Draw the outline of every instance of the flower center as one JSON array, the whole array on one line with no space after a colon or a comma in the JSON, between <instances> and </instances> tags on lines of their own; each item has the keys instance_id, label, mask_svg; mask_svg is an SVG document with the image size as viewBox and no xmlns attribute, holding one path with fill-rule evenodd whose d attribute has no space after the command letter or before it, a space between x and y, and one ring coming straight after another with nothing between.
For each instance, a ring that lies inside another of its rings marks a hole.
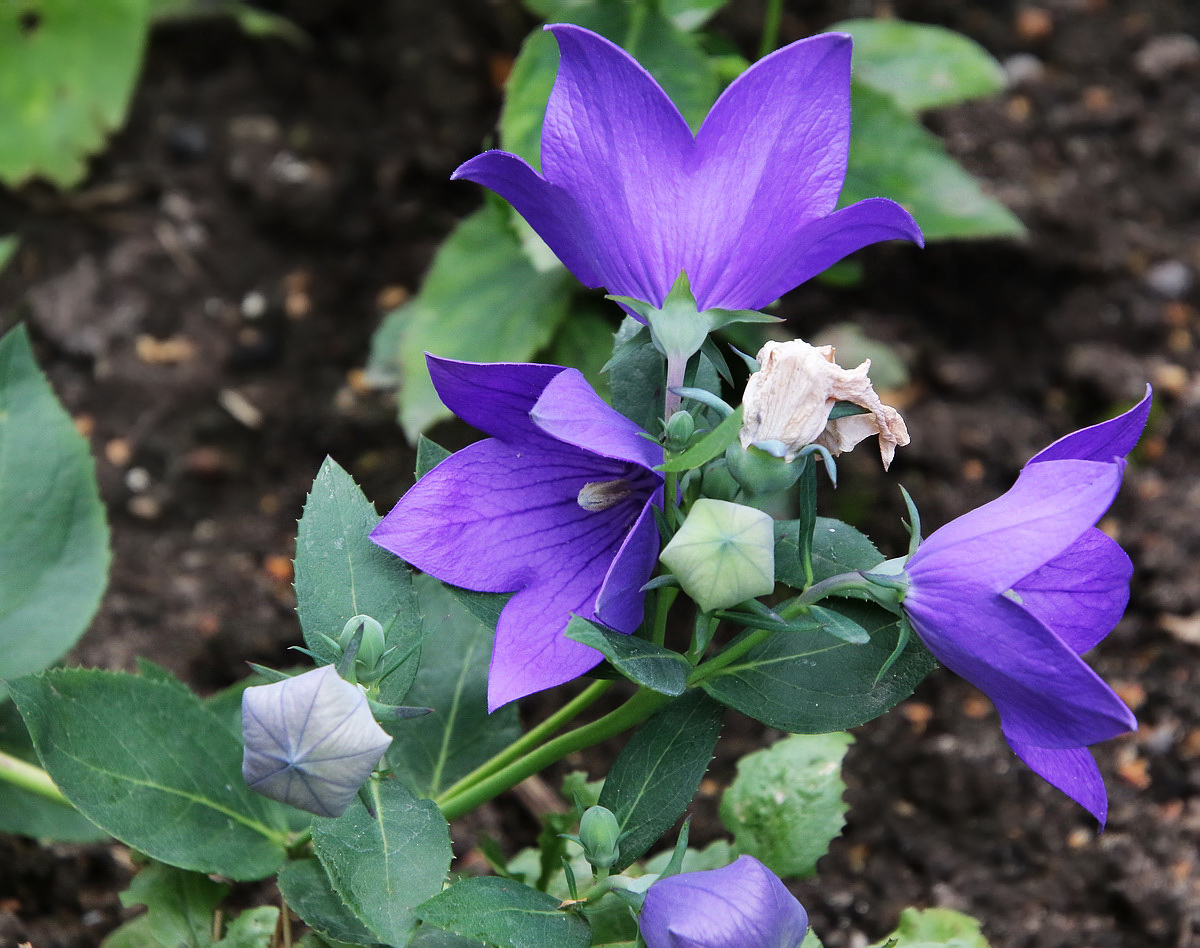
<instances>
[{"instance_id":1,"label":"flower center","mask_svg":"<svg viewBox=\"0 0 1200 948\"><path fill-rule=\"evenodd\" d=\"M577 497L577 503L583 509L590 512L596 512L608 509L622 501L632 493L632 487L626 480L618 478L610 481L588 482L579 490Z\"/></svg>"}]
</instances>

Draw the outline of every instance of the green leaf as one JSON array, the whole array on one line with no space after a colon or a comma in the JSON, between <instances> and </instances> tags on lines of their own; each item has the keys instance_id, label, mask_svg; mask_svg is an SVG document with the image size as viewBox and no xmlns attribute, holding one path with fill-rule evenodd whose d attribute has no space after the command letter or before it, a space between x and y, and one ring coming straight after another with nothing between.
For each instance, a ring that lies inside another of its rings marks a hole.
<instances>
[{"instance_id":1,"label":"green leaf","mask_svg":"<svg viewBox=\"0 0 1200 948\"><path fill-rule=\"evenodd\" d=\"M496 877L475 877L461 880L419 907L418 914L423 921L462 936L479 939L502 948L587 948L591 943L590 928L580 917L559 908L560 900L515 881Z\"/></svg>"},{"instance_id":2,"label":"green leaf","mask_svg":"<svg viewBox=\"0 0 1200 948\"><path fill-rule=\"evenodd\" d=\"M107 834L90 822L72 807L55 802L4 781L0 783L0 832L23 835L35 838L67 842L88 842L107 838ZM20 715L11 701L0 701L0 750L28 763L39 765L38 757Z\"/></svg>"},{"instance_id":3,"label":"green leaf","mask_svg":"<svg viewBox=\"0 0 1200 948\"><path fill-rule=\"evenodd\" d=\"M279 890L290 908L312 929L324 937L351 944L374 944L375 936L353 913L333 890L329 877L315 858L289 861L278 874Z\"/></svg>"},{"instance_id":4,"label":"green leaf","mask_svg":"<svg viewBox=\"0 0 1200 948\"><path fill-rule=\"evenodd\" d=\"M889 945L899 948L989 948L989 944L982 934L980 923L969 916L952 910L935 908L926 909L908 908L901 912L898 928L889 936L876 944L873 948L884 948Z\"/></svg>"},{"instance_id":5,"label":"green leaf","mask_svg":"<svg viewBox=\"0 0 1200 948\"><path fill-rule=\"evenodd\" d=\"M637 637L604 629L581 617L573 616L563 633L569 638L600 651L619 672L633 682L665 695L678 696L685 690L687 677L691 667L680 654Z\"/></svg>"},{"instance_id":6,"label":"green leaf","mask_svg":"<svg viewBox=\"0 0 1200 948\"><path fill-rule=\"evenodd\" d=\"M694 469L723 454L729 446L737 440L743 422L743 406L739 405L735 411L724 419L709 433L682 453L672 458L661 467L664 472L681 472Z\"/></svg>"},{"instance_id":7,"label":"green leaf","mask_svg":"<svg viewBox=\"0 0 1200 948\"><path fill-rule=\"evenodd\" d=\"M647 341L610 366L608 370L610 391L613 395L612 407L648 432L661 430L665 388L664 359L653 344ZM629 316L618 331L617 342L621 343L636 336L639 324Z\"/></svg>"},{"instance_id":8,"label":"green leaf","mask_svg":"<svg viewBox=\"0 0 1200 948\"><path fill-rule=\"evenodd\" d=\"M883 562L884 557L866 535L837 519L816 517L811 541L812 551L813 582L817 582L838 574L858 570L869 570ZM801 520L775 522L775 563L777 580L801 590L807 586L803 565L803 552L800 546L800 532L806 524Z\"/></svg>"},{"instance_id":9,"label":"green leaf","mask_svg":"<svg viewBox=\"0 0 1200 948\"><path fill-rule=\"evenodd\" d=\"M226 926L223 939L215 943L220 948L270 948L274 944L272 940L278 924L279 907L268 905L244 910Z\"/></svg>"},{"instance_id":10,"label":"green leaf","mask_svg":"<svg viewBox=\"0 0 1200 948\"><path fill-rule=\"evenodd\" d=\"M0 564L0 678L12 678L38 671L65 654L87 628L106 586L109 561L109 534L94 475L94 466L85 439L78 434L34 360L25 328L18 326L0 340ZM6 62L0 73L6 73L11 64Z\"/></svg>"},{"instance_id":11,"label":"green leaf","mask_svg":"<svg viewBox=\"0 0 1200 948\"><path fill-rule=\"evenodd\" d=\"M572 307L570 317L563 322L552 343L545 360L552 364L574 367L580 370L591 385L605 400L610 400L608 389L609 377L601 372L609 356L613 345L614 329L609 313L589 304L589 300L579 297Z\"/></svg>"},{"instance_id":12,"label":"green leaf","mask_svg":"<svg viewBox=\"0 0 1200 948\"><path fill-rule=\"evenodd\" d=\"M642 18L638 30L631 30L632 4L591 0L591 2L547 3L542 15L551 22L569 22L588 28L622 46L648 70L671 97L693 130L698 128L718 94L717 72L696 38L674 24L653 7L644 7L637 12ZM534 167L540 169L540 140L545 110L556 77L559 59L558 46L552 35L538 28L525 39L508 81L499 129L502 147L526 159ZM628 44L630 33L637 33L635 42Z\"/></svg>"},{"instance_id":13,"label":"green leaf","mask_svg":"<svg viewBox=\"0 0 1200 948\"><path fill-rule=\"evenodd\" d=\"M835 637L815 622L810 631L778 632L703 683L704 688L714 699L769 726L796 733L814 734L845 730L874 719L905 698L937 664L915 636L877 685L876 677L894 650L899 632L899 618L872 604L843 600L826 600L825 606L861 626L871 638L867 644L852 644Z\"/></svg>"},{"instance_id":14,"label":"green leaf","mask_svg":"<svg viewBox=\"0 0 1200 948\"><path fill-rule=\"evenodd\" d=\"M632 738L613 764L600 797L600 803L616 815L623 835L619 860L612 869L619 872L642 855L668 830L690 803L711 760L722 723L723 709L698 691L691 691L666 706L647 721Z\"/></svg>"},{"instance_id":15,"label":"green leaf","mask_svg":"<svg viewBox=\"0 0 1200 948\"><path fill-rule=\"evenodd\" d=\"M375 781L368 785L376 815L373 819L358 800L339 818L315 821L313 828L313 847L334 888L347 907L366 925L379 941L393 945L405 945L417 923L414 907L441 891L452 858L448 826L437 806L428 800L420 800L399 780Z\"/></svg>"},{"instance_id":16,"label":"green leaf","mask_svg":"<svg viewBox=\"0 0 1200 948\"><path fill-rule=\"evenodd\" d=\"M842 832L847 806L842 798L845 787L840 774L843 758L854 738L844 732L818 735L790 735L766 749L745 756L737 764L737 776L720 801L720 820L735 836L735 849L758 859L781 877L809 877L815 874L817 862L826 852L830 842Z\"/></svg>"},{"instance_id":17,"label":"green leaf","mask_svg":"<svg viewBox=\"0 0 1200 948\"><path fill-rule=\"evenodd\" d=\"M886 95L903 110L912 113L996 94L1004 89L1005 79L1002 67L984 48L964 35L942 27L891 19L852 19L833 24L827 30L851 33L854 41L854 79Z\"/></svg>"},{"instance_id":18,"label":"green leaf","mask_svg":"<svg viewBox=\"0 0 1200 948\"><path fill-rule=\"evenodd\" d=\"M0 62L5 63L0 78L0 115L4 115L5 131L0 141L0 180L14 187L38 175L66 189L80 182L87 172L86 157L103 149L108 135L123 124L141 64L148 28L147 0L90 0L82 5L75 0L19 0L0 5Z\"/></svg>"},{"instance_id":19,"label":"green leaf","mask_svg":"<svg viewBox=\"0 0 1200 948\"><path fill-rule=\"evenodd\" d=\"M410 705L434 708L433 713L404 722L404 731L387 755L387 764L423 795L435 796L516 739L520 732L517 710L513 704L488 715L486 703L488 668L495 626L482 623L458 601L449 588L430 577L423 575L416 578L418 596L424 615L427 639L433 646L424 649L417 679L406 700Z\"/></svg>"},{"instance_id":20,"label":"green leaf","mask_svg":"<svg viewBox=\"0 0 1200 948\"><path fill-rule=\"evenodd\" d=\"M422 434L417 438L415 475L418 480L451 455L452 452Z\"/></svg>"},{"instance_id":21,"label":"green leaf","mask_svg":"<svg viewBox=\"0 0 1200 948\"><path fill-rule=\"evenodd\" d=\"M348 473L328 457L316 476L300 521L296 544L295 579L298 611L307 646L325 663L336 663L337 657L319 634L337 639L348 619L363 613L377 619L386 629L385 644L403 654L419 647L421 632L418 604L412 586L412 573L401 559L371 542L368 535L381 519ZM411 660L382 682L380 700L388 704L403 701L417 670L416 652Z\"/></svg>"},{"instance_id":22,"label":"green leaf","mask_svg":"<svg viewBox=\"0 0 1200 948\"><path fill-rule=\"evenodd\" d=\"M462 937L428 925L422 924L410 944L408 948L488 948L484 944L475 940Z\"/></svg>"},{"instance_id":23,"label":"green leaf","mask_svg":"<svg viewBox=\"0 0 1200 948\"><path fill-rule=\"evenodd\" d=\"M840 202L842 206L870 197L885 196L902 204L914 217L928 241L978 237L1024 237L1025 227L1005 206L985 194L977 180L948 155L936 137L882 93L857 81L852 84L852 129L848 171Z\"/></svg>"},{"instance_id":24,"label":"green leaf","mask_svg":"<svg viewBox=\"0 0 1200 948\"><path fill-rule=\"evenodd\" d=\"M19 245L19 238L13 235L0 238L0 272L1 274L14 255Z\"/></svg>"},{"instance_id":25,"label":"green leaf","mask_svg":"<svg viewBox=\"0 0 1200 948\"><path fill-rule=\"evenodd\" d=\"M66 668L10 682L10 692L25 721L44 767L68 799L94 824L134 848L170 865L238 880L256 880L273 873L283 860L287 826L282 806L251 792L241 778L242 748L220 719L202 707L198 699L173 685L121 673Z\"/></svg>"},{"instance_id":26,"label":"green leaf","mask_svg":"<svg viewBox=\"0 0 1200 948\"><path fill-rule=\"evenodd\" d=\"M151 929L149 916L143 914L123 924L112 932L101 944L101 948L162 948L161 943Z\"/></svg>"},{"instance_id":27,"label":"green leaf","mask_svg":"<svg viewBox=\"0 0 1200 948\"><path fill-rule=\"evenodd\" d=\"M369 368L374 376L395 377L400 383L398 403L400 421L410 442L436 422L451 416L434 391L425 362L425 352L446 358L488 362L525 361L547 344L567 313L574 280L562 267L540 273L529 260L508 221L509 208L492 201L461 222L441 247L418 295L390 315L375 337ZM390 328L394 322L403 327L400 331Z\"/></svg>"},{"instance_id":28,"label":"green leaf","mask_svg":"<svg viewBox=\"0 0 1200 948\"><path fill-rule=\"evenodd\" d=\"M157 939L157 944L174 948L206 948L213 943L211 935L215 910L230 891L230 887L212 881L207 876L152 862L139 871L132 881L128 890L119 897L126 908L141 905L147 906L148 931Z\"/></svg>"},{"instance_id":29,"label":"green leaf","mask_svg":"<svg viewBox=\"0 0 1200 948\"><path fill-rule=\"evenodd\" d=\"M688 31L695 31L705 24L714 14L728 4L729 0L660 0L658 9L678 28Z\"/></svg>"}]
</instances>

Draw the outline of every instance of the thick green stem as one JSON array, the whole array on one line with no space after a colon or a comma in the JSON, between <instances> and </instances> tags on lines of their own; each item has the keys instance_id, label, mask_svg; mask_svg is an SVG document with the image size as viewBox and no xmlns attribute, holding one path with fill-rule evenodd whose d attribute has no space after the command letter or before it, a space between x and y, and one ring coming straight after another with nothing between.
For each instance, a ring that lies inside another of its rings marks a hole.
<instances>
[{"instance_id":1,"label":"thick green stem","mask_svg":"<svg viewBox=\"0 0 1200 948\"><path fill-rule=\"evenodd\" d=\"M734 662L762 642L776 634L775 630L761 629L748 633L736 640L726 649L694 669L688 679L688 686L692 687L701 683L717 672Z\"/></svg>"},{"instance_id":2,"label":"thick green stem","mask_svg":"<svg viewBox=\"0 0 1200 948\"><path fill-rule=\"evenodd\" d=\"M783 0L767 0L767 8L765 13L762 37L759 53L759 58L765 57L776 48L782 19Z\"/></svg>"},{"instance_id":3,"label":"thick green stem","mask_svg":"<svg viewBox=\"0 0 1200 948\"><path fill-rule=\"evenodd\" d=\"M62 793L44 770L8 754L0 752L0 779L29 792L33 793L53 802L73 809L73 805Z\"/></svg>"},{"instance_id":4,"label":"thick green stem","mask_svg":"<svg viewBox=\"0 0 1200 948\"><path fill-rule=\"evenodd\" d=\"M511 763L489 777L456 794L444 793L436 801L448 821L457 819L527 778L576 751L587 748L640 724L670 699L666 696L643 688L621 706L595 721L563 734Z\"/></svg>"},{"instance_id":5,"label":"thick green stem","mask_svg":"<svg viewBox=\"0 0 1200 948\"><path fill-rule=\"evenodd\" d=\"M678 587L664 587L658 590L656 597L656 612L651 641L657 645L663 645L665 641L667 622L670 608L680 591Z\"/></svg>"},{"instance_id":6,"label":"thick green stem","mask_svg":"<svg viewBox=\"0 0 1200 948\"><path fill-rule=\"evenodd\" d=\"M523 735L503 750L462 778L442 793L441 797L447 799L464 792L527 753L573 720L607 691L614 682L607 680L598 680L557 711Z\"/></svg>"}]
</instances>

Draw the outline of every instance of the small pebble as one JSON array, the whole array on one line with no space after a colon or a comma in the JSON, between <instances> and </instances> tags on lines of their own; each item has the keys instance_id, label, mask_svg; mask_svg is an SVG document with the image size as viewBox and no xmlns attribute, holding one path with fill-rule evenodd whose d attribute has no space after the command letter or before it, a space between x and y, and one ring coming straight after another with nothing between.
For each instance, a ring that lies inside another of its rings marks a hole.
<instances>
[{"instance_id":1,"label":"small pebble","mask_svg":"<svg viewBox=\"0 0 1200 948\"><path fill-rule=\"evenodd\" d=\"M1161 296L1170 299L1178 299L1185 295L1192 287L1193 279L1190 269L1179 260L1166 260L1155 264L1148 269L1144 278L1147 285Z\"/></svg>"},{"instance_id":2,"label":"small pebble","mask_svg":"<svg viewBox=\"0 0 1200 948\"><path fill-rule=\"evenodd\" d=\"M1178 33L1156 37L1147 42L1134 56L1134 66L1144 77L1152 79L1162 79L1175 72L1200 66L1200 41L1188 34Z\"/></svg>"},{"instance_id":3,"label":"small pebble","mask_svg":"<svg viewBox=\"0 0 1200 948\"><path fill-rule=\"evenodd\" d=\"M1045 65L1038 57L1030 53L1018 53L1008 58L1003 62L1002 67L1006 77L1006 83L1009 88L1035 84L1041 80L1045 74Z\"/></svg>"},{"instance_id":4,"label":"small pebble","mask_svg":"<svg viewBox=\"0 0 1200 948\"><path fill-rule=\"evenodd\" d=\"M179 162L192 162L197 161L205 157L209 148L209 142L206 129L200 124L188 122L174 126L167 134L167 148L171 158Z\"/></svg>"},{"instance_id":5,"label":"small pebble","mask_svg":"<svg viewBox=\"0 0 1200 948\"><path fill-rule=\"evenodd\" d=\"M266 313L268 306L267 297L261 292L256 290L248 293L242 299L240 308L243 317L249 320L258 320Z\"/></svg>"},{"instance_id":6,"label":"small pebble","mask_svg":"<svg viewBox=\"0 0 1200 948\"><path fill-rule=\"evenodd\" d=\"M132 493L141 493L148 489L151 483L151 477L148 471L142 467L133 467L126 472L125 479L125 485Z\"/></svg>"}]
</instances>

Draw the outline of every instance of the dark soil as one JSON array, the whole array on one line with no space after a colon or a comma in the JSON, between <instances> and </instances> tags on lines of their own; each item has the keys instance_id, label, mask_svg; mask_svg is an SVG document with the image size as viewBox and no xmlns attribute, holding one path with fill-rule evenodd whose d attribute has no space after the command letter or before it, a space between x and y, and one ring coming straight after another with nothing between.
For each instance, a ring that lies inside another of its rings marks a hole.
<instances>
[{"instance_id":1,"label":"dark soil","mask_svg":"<svg viewBox=\"0 0 1200 948\"><path fill-rule=\"evenodd\" d=\"M980 917L995 948L1200 946L1200 570L1200 352L1200 7L1189 0L1047 0L1036 8L998 1L797 3L783 26L788 41L845 16L883 12L962 30L1006 62L1013 83L1002 96L929 116L950 149L1029 225L1029 242L874 248L862 254L867 279L851 290L808 284L784 300L796 333L810 338L828 324L852 319L905 354L915 377L902 405L914 439L892 469L919 502L928 530L1001 492L1028 456L1057 436L1123 408L1154 382L1156 412L1108 523L1138 564L1130 613L1092 659L1138 713L1141 731L1098 749L1113 804L1108 830L1098 837L1086 814L1014 761L988 702L948 673L938 672L899 711L860 729L848 763L850 822L815 880L796 887L828 948L855 948L888 932L906 904L950 906ZM531 23L512 2L400 0L358 5L292 0L278 7L315 38L310 49L245 37L221 22L158 29L130 121L80 190L62 196L37 187L0 195L0 233L19 232L22 250L0 279L0 320L27 319L52 382L92 442L115 536L113 579L99 616L72 660L128 670L142 654L208 692L242 676L246 660L279 664L298 637L288 564L303 496L326 453L345 465L384 510L403 490L413 463L386 398L363 387L359 370L381 313L416 286L441 237L481 199L477 188L447 181L450 170L488 141L500 99L497 83ZM0 837L0 944L58 948L95 945L126 914L116 899L132 867L120 846L48 846ZM872 533L886 549L901 550L897 493L865 455L849 457L833 511L871 510ZM733 718L698 808L698 837L715 836L714 803L738 756L764 740L756 726ZM750 49L760 5L736 0L716 25Z\"/></svg>"}]
</instances>

